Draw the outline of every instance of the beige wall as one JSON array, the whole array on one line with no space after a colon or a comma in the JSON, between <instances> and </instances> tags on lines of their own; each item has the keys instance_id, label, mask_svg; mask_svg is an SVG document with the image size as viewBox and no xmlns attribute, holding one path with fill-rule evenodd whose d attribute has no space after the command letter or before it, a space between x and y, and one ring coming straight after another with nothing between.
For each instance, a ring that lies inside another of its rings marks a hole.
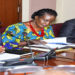
<instances>
[{"instance_id":1,"label":"beige wall","mask_svg":"<svg viewBox=\"0 0 75 75\"><path fill-rule=\"evenodd\" d=\"M22 4L22 8L23 10L22 10L22 20L23 22L28 21L30 17L30 16L33 13L33 11L37 10L37 9L45 7L46 8L46 7L50 7L50 8L56 9L57 12L58 12L58 17L57 17L57 20L56 23L60 23L65 21L69 19L75 18L75 0L22 0L22 2L23 4ZM42 3L42 6L41 6L41 3ZM56 3L54 1L56 1ZM35 6L37 6L36 8ZM32 1L34 1L32 2ZM29 11L29 10L31 10ZM47 2L48 2L48 3ZM53 3L52 2L53 2ZM47 4L46 3L47 3ZM33 5L33 6L32 6ZM55 7L56 7L56 8Z\"/></svg>"},{"instance_id":2,"label":"beige wall","mask_svg":"<svg viewBox=\"0 0 75 75\"><path fill-rule=\"evenodd\" d=\"M28 21L32 13L37 10L43 8L49 8L56 9L56 0L22 0L22 22Z\"/></svg>"},{"instance_id":3,"label":"beige wall","mask_svg":"<svg viewBox=\"0 0 75 75\"><path fill-rule=\"evenodd\" d=\"M62 5L63 7L62 2L64 0L56 0L56 10L58 14L57 19L57 21L55 21L61 23L62 21L63 15L62 14L63 12L62 7L63 9Z\"/></svg>"},{"instance_id":4,"label":"beige wall","mask_svg":"<svg viewBox=\"0 0 75 75\"><path fill-rule=\"evenodd\" d=\"M58 12L57 23L60 23L70 19L75 18L75 0L55 0L57 1L56 4L56 11Z\"/></svg>"},{"instance_id":5,"label":"beige wall","mask_svg":"<svg viewBox=\"0 0 75 75\"><path fill-rule=\"evenodd\" d=\"M29 19L29 0L22 0L22 22L28 21Z\"/></svg>"},{"instance_id":6,"label":"beige wall","mask_svg":"<svg viewBox=\"0 0 75 75\"><path fill-rule=\"evenodd\" d=\"M50 8L55 10L56 8L56 0L30 0L29 3L29 14L30 18L33 12L38 10L41 9L46 8Z\"/></svg>"}]
</instances>

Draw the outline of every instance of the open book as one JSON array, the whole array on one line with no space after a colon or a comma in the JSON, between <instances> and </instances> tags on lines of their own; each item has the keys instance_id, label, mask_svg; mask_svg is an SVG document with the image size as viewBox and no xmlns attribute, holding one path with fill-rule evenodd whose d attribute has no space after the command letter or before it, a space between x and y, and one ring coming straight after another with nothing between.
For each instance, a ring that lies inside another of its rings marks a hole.
<instances>
[{"instance_id":1,"label":"open book","mask_svg":"<svg viewBox=\"0 0 75 75\"><path fill-rule=\"evenodd\" d=\"M33 44L35 45L30 45L31 49L35 50L48 51L46 52L50 51L50 49L60 48L69 47L75 47L75 44L71 43L67 43L67 40L66 39L68 38L64 37L59 37L51 39L42 40L48 43L43 45L41 44L37 44L39 45ZM28 49L28 47L23 47L26 48Z\"/></svg>"}]
</instances>

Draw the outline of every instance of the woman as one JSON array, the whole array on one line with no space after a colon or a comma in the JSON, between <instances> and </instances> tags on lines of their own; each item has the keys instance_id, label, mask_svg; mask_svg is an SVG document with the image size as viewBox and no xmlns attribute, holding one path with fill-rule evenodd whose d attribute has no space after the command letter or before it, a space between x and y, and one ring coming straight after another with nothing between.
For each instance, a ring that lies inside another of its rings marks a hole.
<instances>
[{"instance_id":1,"label":"woman","mask_svg":"<svg viewBox=\"0 0 75 75\"><path fill-rule=\"evenodd\" d=\"M33 19L31 21L22 23L18 23L8 26L4 33L3 33L2 37L3 45L8 49L13 49L14 48L19 49L21 45L22 46L27 45L27 39L31 40L35 40L31 42L33 43L43 43L43 42L39 40L42 40L47 39L54 38L54 34L51 26L50 25L56 18L57 14L55 10L49 9L42 9L40 10L39 10L33 13L31 17ZM36 41L37 39L37 42Z\"/></svg>"}]
</instances>

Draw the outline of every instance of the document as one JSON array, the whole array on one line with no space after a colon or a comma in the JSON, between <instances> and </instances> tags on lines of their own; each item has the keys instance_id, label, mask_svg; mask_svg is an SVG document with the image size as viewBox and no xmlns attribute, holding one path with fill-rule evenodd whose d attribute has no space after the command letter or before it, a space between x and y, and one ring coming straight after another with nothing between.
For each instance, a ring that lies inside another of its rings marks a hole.
<instances>
[{"instance_id":1,"label":"document","mask_svg":"<svg viewBox=\"0 0 75 75\"><path fill-rule=\"evenodd\" d=\"M32 50L43 51L49 52L50 50L51 49L47 48L44 46L40 44L41 45L30 45L30 46ZM30 48L25 46L24 49L28 49Z\"/></svg>"},{"instance_id":2,"label":"document","mask_svg":"<svg viewBox=\"0 0 75 75\"><path fill-rule=\"evenodd\" d=\"M59 37L57 38L42 40L44 41L48 44L42 45L43 44L35 45L30 45L33 47L45 48L49 49L47 48L55 48L59 47L59 48L63 47L67 45L66 37Z\"/></svg>"},{"instance_id":3,"label":"document","mask_svg":"<svg viewBox=\"0 0 75 75\"><path fill-rule=\"evenodd\" d=\"M0 53L0 61L12 60L13 59L20 58L20 55L7 53Z\"/></svg>"},{"instance_id":4,"label":"document","mask_svg":"<svg viewBox=\"0 0 75 75\"><path fill-rule=\"evenodd\" d=\"M56 37L56 38L43 40L44 41L48 43L67 43L67 37Z\"/></svg>"},{"instance_id":5,"label":"document","mask_svg":"<svg viewBox=\"0 0 75 75\"><path fill-rule=\"evenodd\" d=\"M73 43L69 43L67 42L67 38L65 37L60 37L52 39L42 40L48 43L45 45L51 48L60 48L67 47L71 47L75 48L75 44Z\"/></svg>"},{"instance_id":6,"label":"document","mask_svg":"<svg viewBox=\"0 0 75 75\"><path fill-rule=\"evenodd\" d=\"M45 48L46 52L48 50L49 51L51 49L58 48L69 47L67 46L72 47L74 47L75 49L75 44L71 43L67 43L67 38L65 37L57 37L57 38L42 40L44 41L48 44L43 45L41 44L36 45L34 44L35 45L30 45L32 49L33 47L33 49L36 48L34 49L39 48L39 51L41 48L42 52ZM47 49L46 50L46 48L47 48Z\"/></svg>"},{"instance_id":7,"label":"document","mask_svg":"<svg viewBox=\"0 0 75 75\"><path fill-rule=\"evenodd\" d=\"M0 53L0 62L2 63L4 61L16 60L21 58L23 56L32 54L31 51L30 53L20 54L22 55L8 53Z\"/></svg>"}]
</instances>

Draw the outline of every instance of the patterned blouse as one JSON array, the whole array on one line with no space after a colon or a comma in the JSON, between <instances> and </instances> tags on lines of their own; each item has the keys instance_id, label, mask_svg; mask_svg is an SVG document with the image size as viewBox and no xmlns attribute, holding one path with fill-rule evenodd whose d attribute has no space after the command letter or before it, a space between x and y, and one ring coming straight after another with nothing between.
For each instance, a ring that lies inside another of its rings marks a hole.
<instances>
[{"instance_id":1,"label":"patterned blouse","mask_svg":"<svg viewBox=\"0 0 75 75\"><path fill-rule=\"evenodd\" d=\"M17 24L10 25L7 27L5 31L2 35L2 41L5 48L6 46L6 49L13 49L11 48L21 49L17 47L19 46L17 45L21 42L19 41L25 41L26 39L26 37L27 36L28 39L30 40L37 39L41 39L42 40L47 39L54 38L54 34L52 28L52 26L44 27L44 33L45 33L43 37L40 37L35 34L31 31L22 23L15 23ZM26 32L27 34L26 36L24 35L23 36L23 32ZM40 31L36 33L38 33L40 36L41 32ZM13 35L12 35L9 33L7 32L12 32Z\"/></svg>"}]
</instances>

